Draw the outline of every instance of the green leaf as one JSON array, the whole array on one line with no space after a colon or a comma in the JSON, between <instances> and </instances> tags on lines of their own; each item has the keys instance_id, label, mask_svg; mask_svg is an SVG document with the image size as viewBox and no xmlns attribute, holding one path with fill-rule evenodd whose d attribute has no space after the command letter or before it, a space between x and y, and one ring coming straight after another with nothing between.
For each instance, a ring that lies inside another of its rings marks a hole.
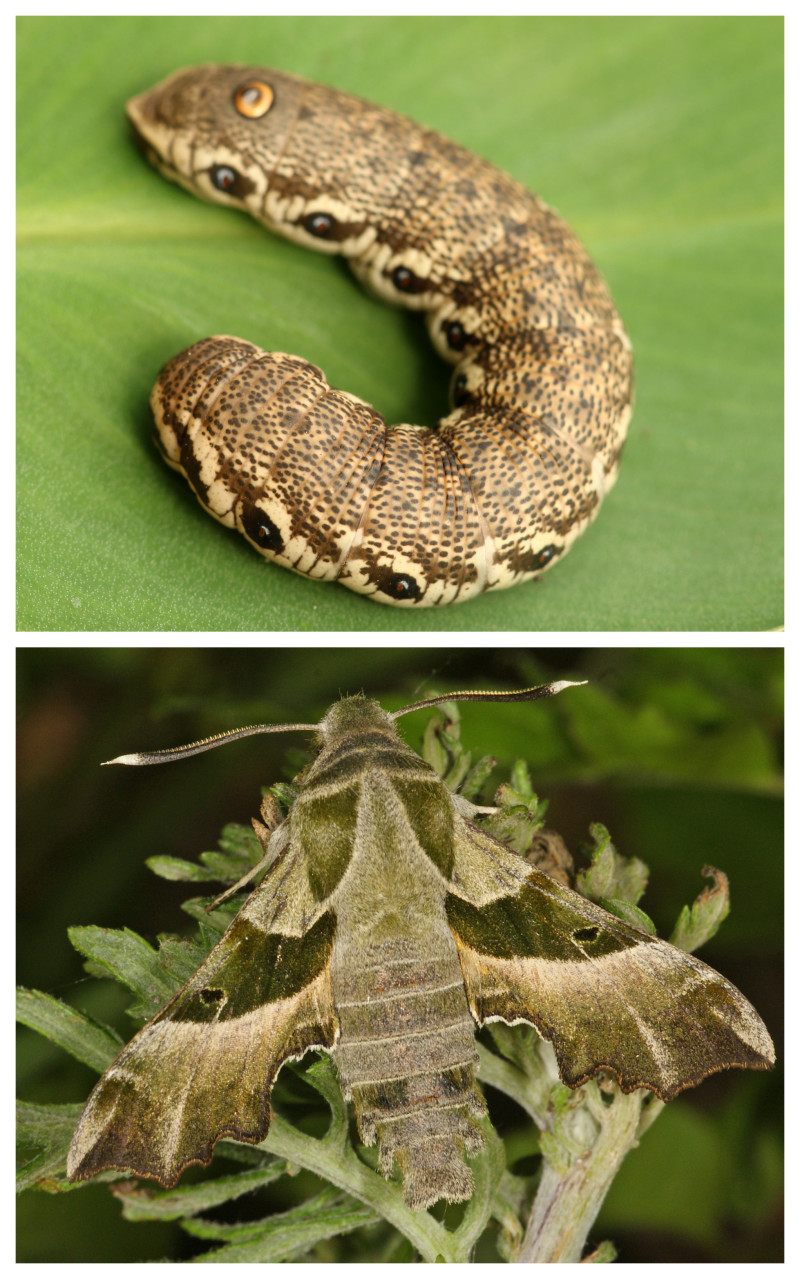
<instances>
[{"instance_id":1,"label":"green leaf","mask_svg":"<svg viewBox=\"0 0 800 1279\"><path fill-rule=\"evenodd\" d=\"M200 1262L220 1262L259 1263L283 1261L306 1253L317 1244L342 1234L374 1224L380 1220L378 1213L348 1196L327 1188L315 1197L296 1207L260 1221L232 1225L194 1219L183 1222L183 1229L194 1237L228 1241L224 1247L196 1258Z\"/></svg>"},{"instance_id":2,"label":"green leaf","mask_svg":"<svg viewBox=\"0 0 800 1279\"><path fill-rule=\"evenodd\" d=\"M226 864L223 855L229 860L231 878L238 878L251 865L257 864L262 858L264 852L252 827L236 823L228 823L223 828L219 841L219 847L222 852L215 850L201 854L201 859L205 864L221 870ZM296 793L294 788L287 788L292 790L293 799ZM280 783L279 788L284 789Z\"/></svg>"},{"instance_id":3,"label":"green leaf","mask_svg":"<svg viewBox=\"0 0 800 1279\"><path fill-rule=\"evenodd\" d=\"M159 877L169 881L202 882L216 881L220 878L210 870L193 862L169 856L156 856L146 859L145 865Z\"/></svg>"},{"instance_id":4,"label":"green leaf","mask_svg":"<svg viewBox=\"0 0 800 1279\"><path fill-rule=\"evenodd\" d=\"M149 1018L172 997L185 979L181 974L165 971L163 948L157 952L145 940L129 929L115 930L87 926L69 928L68 934L73 946L91 962L86 967L96 975L112 976L123 983L139 997L139 1002L130 1009L131 1015L142 1020ZM181 949L192 943L179 941L175 944Z\"/></svg>"},{"instance_id":5,"label":"green leaf","mask_svg":"<svg viewBox=\"0 0 800 1279\"><path fill-rule=\"evenodd\" d=\"M607 1264L613 1262L617 1256L617 1251L614 1245L611 1241L606 1240L593 1249L593 1251L582 1259L582 1264Z\"/></svg>"},{"instance_id":6,"label":"green leaf","mask_svg":"<svg viewBox=\"0 0 800 1279\"><path fill-rule=\"evenodd\" d=\"M705 866L702 872L704 876L713 880L713 886L704 888L691 907L684 906L669 941L686 951L694 951L714 936L722 922L727 918L730 908L729 890L727 876L712 867Z\"/></svg>"},{"instance_id":7,"label":"green leaf","mask_svg":"<svg viewBox=\"0 0 800 1279\"><path fill-rule=\"evenodd\" d=\"M17 988L17 1020L57 1044L78 1060L102 1073L117 1054L122 1045L122 1040L113 1030L101 1025L86 1015L43 992Z\"/></svg>"},{"instance_id":8,"label":"green leaf","mask_svg":"<svg viewBox=\"0 0 800 1279\"><path fill-rule=\"evenodd\" d=\"M624 899L600 897L597 903L610 913L639 929L653 936L657 935L654 923L644 911Z\"/></svg>"},{"instance_id":9,"label":"green leaf","mask_svg":"<svg viewBox=\"0 0 800 1279\"><path fill-rule=\"evenodd\" d=\"M138 1184L132 1190L129 1183L113 1188L113 1193L123 1206L123 1214L128 1221L157 1220L178 1220L227 1203L277 1180L286 1173L285 1161L275 1160L260 1168L250 1169L230 1176L211 1178L200 1183L168 1191L153 1190Z\"/></svg>"},{"instance_id":10,"label":"green leaf","mask_svg":"<svg viewBox=\"0 0 800 1279\"><path fill-rule=\"evenodd\" d=\"M460 793L466 798L474 801L481 791L490 774L498 762L496 756L488 755L480 758L469 770L460 787Z\"/></svg>"},{"instance_id":11,"label":"green leaf","mask_svg":"<svg viewBox=\"0 0 800 1279\"><path fill-rule=\"evenodd\" d=\"M168 880L194 882L235 882L262 859L263 851L252 828L235 823L228 823L223 829L219 842L219 848L200 853L200 864L169 856L157 856L146 859L146 865L156 874Z\"/></svg>"},{"instance_id":12,"label":"green leaf","mask_svg":"<svg viewBox=\"0 0 800 1279\"><path fill-rule=\"evenodd\" d=\"M543 17L441 16L47 17L18 21L18 623L19 629L357 631L766 630L782 620L782 20L777 17ZM331 381L373 402L391 420L432 424L447 408L448 371L434 355L417 318L376 304L357 288L342 265L271 236L245 217L203 204L160 178L133 148L123 117L124 101L180 65L245 58L328 82L414 116L491 159L564 213L607 277L633 341L638 399L619 481L598 521L562 564L540 581L442 610L389 610L334 585L320 585L264 563L243 540L206 517L184 482L161 463L151 443L147 398L161 364L182 347L211 333L232 333L318 362Z\"/></svg>"},{"instance_id":13,"label":"green leaf","mask_svg":"<svg viewBox=\"0 0 800 1279\"><path fill-rule=\"evenodd\" d=\"M50 1189L68 1189L64 1174L67 1150L83 1105L40 1105L17 1101L17 1145L20 1150L36 1149L40 1152L34 1158L29 1158L17 1172L17 1188L18 1192L43 1183Z\"/></svg>"},{"instance_id":14,"label":"green leaf","mask_svg":"<svg viewBox=\"0 0 800 1279\"><path fill-rule=\"evenodd\" d=\"M621 912L609 906L608 902L629 903L633 908L643 894L647 885L648 868L639 858L626 858L618 853L606 828L601 823L592 823L590 831L596 846L591 852L591 864L589 869L578 872L575 885L578 891L590 899L602 904L616 914ZM652 924L643 912L639 912L650 925L645 931L654 931ZM634 916L629 921L642 928L644 923L637 923Z\"/></svg>"},{"instance_id":15,"label":"green leaf","mask_svg":"<svg viewBox=\"0 0 800 1279\"><path fill-rule=\"evenodd\" d=\"M470 1161L474 1184L473 1194L466 1205L461 1223L454 1233L454 1241L461 1255L465 1259L469 1257L475 1244L483 1232L493 1212L493 1207L501 1180L506 1170L505 1149L489 1118L485 1117L481 1123L484 1140L483 1148Z\"/></svg>"}]
</instances>

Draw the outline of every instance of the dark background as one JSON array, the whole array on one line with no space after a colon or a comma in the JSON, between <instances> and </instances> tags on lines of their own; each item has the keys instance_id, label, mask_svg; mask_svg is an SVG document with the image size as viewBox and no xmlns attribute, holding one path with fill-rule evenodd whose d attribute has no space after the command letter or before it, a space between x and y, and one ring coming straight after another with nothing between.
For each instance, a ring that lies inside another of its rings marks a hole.
<instances>
[{"instance_id":1,"label":"dark background","mask_svg":"<svg viewBox=\"0 0 800 1279\"><path fill-rule=\"evenodd\" d=\"M641 903L668 937L680 908L705 886L699 871L708 861L730 875L733 912L701 956L735 982L759 1009L776 1041L779 1069L768 1075L734 1072L714 1077L669 1107L622 1167L591 1237L614 1239L622 1261L779 1261L782 1257L781 1182L782 914L782 649L620 649L265 648L23 649L18 652L19 752L19 981L73 1003L129 1035L125 995L112 983L87 979L65 933L71 923L133 928L152 941L158 933L188 931L191 923L179 910L188 886L157 880L143 864L146 857L163 853L191 859L214 845L226 821L247 822L258 811L260 787L293 774L309 736L297 733L253 738L161 769L101 769L98 764L121 753L175 745L246 723L316 722L336 697L364 689L390 710L434 692L473 687L516 688L563 676L591 682L544 703L462 706L462 739L478 754L497 754L496 786L516 756L527 759L537 791L551 800L548 820L579 857L591 820L606 823L621 853L641 857L651 868L650 888ZM106 1187L89 1186L59 1197L31 1191L20 1199L19 1261L126 1261L190 1256L194 1248L176 1225L126 1224ZM34 1033L20 1033L20 1096L31 1101L83 1101L93 1082L92 1073ZM429 711L401 720L401 733L416 748ZM354 1235L341 1257L361 1260Z\"/></svg>"}]
</instances>

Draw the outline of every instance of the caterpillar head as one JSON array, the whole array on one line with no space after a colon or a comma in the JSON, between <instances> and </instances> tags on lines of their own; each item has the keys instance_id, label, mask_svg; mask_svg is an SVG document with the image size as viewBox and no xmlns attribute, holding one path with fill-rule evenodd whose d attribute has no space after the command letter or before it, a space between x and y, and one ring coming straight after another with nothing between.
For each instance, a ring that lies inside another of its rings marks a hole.
<instances>
[{"instance_id":1,"label":"caterpillar head","mask_svg":"<svg viewBox=\"0 0 800 1279\"><path fill-rule=\"evenodd\" d=\"M207 200L232 206L258 209L266 188L266 174L272 171L298 115L304 90L303 83L286 74L240 65L207 65L178 71L148 91L129 100L125 108L137 140L148 158L164 175Z\"/></svg>"}]
</instances>

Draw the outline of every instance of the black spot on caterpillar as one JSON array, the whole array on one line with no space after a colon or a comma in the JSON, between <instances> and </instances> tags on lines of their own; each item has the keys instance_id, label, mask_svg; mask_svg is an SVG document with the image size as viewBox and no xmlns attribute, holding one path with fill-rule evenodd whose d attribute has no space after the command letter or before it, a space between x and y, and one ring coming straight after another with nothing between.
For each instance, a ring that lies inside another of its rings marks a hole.
<instances>
[{"instance_id":1,"label":"black spot on caterpillar","mask_svg":"<svg viewBox=\"0 0 800 1279\"><path fill-rule=\"evenodd\" d=\"M159 171L206 199L246 210L271 229L309 247L343 254L362 283L382 299L426 312L430 335L440 355L455 365L451 396L454 409L434 430L405 424L392 426L360 398L330 388L320 370L296 356L262 350L238 338L218 336L196 343L164 366L151 397L159 445L168 463L184 474L209 514L243 534L264 556L311 578L333 580L385 603L419 607L453 602L532 578L561 558L594 517L615 480L631 411L632 369L630 343L605 285L578 239L554 211L493 165L401 116L338 91L263 68L212 65L179 72L126 106L138 137Z\"/></svg>"}]
</instances>

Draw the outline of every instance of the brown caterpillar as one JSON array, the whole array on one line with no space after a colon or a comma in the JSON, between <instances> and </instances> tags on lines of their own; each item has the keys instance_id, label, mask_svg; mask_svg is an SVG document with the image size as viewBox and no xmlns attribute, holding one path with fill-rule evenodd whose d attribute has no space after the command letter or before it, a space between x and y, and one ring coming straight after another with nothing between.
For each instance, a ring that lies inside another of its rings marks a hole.
<instances>
[{"instance_id":1,"label":"brown caterpillar","mask_svg":"<svg viewBox=\"0 0 800 1279\"><path fill-rule=\"evenodd\" d=\"M296 356L266 351L234 337L209 337L175 356L162 370L151 397L160 448L169 464L183 473L210 515L241 532L266 557L312 578L331 579L385 603L420 606L450 603L534 577L560 558L594 518L616 475L631 411L632 364L629 340L600 275L570 228L549 207L491 164L399 115L338 91L264 68L213 65L181 71L127 104L127 112L150 159L162 173L204 198L247 211L271 229L302 244L346 256L360 281L382 299L426 312L429 331L437 351L455 366L451 388L453 410L434 430L406 424L391 426L364 400L329 387L321 371Z\"/></svg>"}]
</instances>

